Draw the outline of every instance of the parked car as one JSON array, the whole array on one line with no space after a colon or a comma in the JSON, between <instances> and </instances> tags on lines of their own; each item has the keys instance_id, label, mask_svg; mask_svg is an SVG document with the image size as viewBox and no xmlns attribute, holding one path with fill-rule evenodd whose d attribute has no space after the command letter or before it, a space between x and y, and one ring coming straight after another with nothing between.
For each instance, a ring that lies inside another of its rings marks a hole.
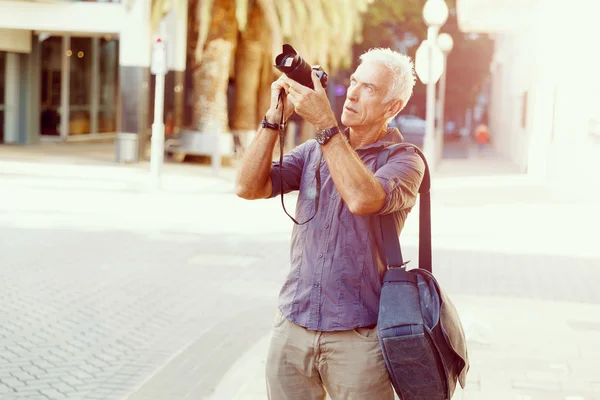
<instances>
[{"instance_id":1,"label":"parked car","mask_svg":"<svg viewBox=\"0 0 600 400\"><path fill-rule=\"evenodd\" d=\"M393 124L391 123L387 126L396 127L399 129L405 140L405 141L416 145L422 148L426 130L426 120L414 115L399 115L394 119ZM444 141L450 141L459 140L460 138L459 130L456 128L456 124L452 121L449 121L445 124L446 128L444 131Z\"/></svg>"},{"instance_id":2,"label":"parked car","mask_svg":"<svg viewBox=\"0 0 600 400\"><path fill-rule=\"evenodd\" d=\"M424 138L426 129L426 121L414 115L400 115L395 118L395 124L401 133L404 138L405 142L411 143L421 148L423 147Z\"/></svg>"}]
</instances>

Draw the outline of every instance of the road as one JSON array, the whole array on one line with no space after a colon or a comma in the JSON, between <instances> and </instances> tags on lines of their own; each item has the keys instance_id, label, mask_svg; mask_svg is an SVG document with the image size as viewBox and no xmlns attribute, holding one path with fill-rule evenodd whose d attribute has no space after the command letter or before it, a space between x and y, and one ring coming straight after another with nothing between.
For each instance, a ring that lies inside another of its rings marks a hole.
<instances>
[{"instance_id":1,"label":"road","mask_svg":"<svg viewBox=\"0 0 600 400\"><path fill-rule=\"evenodd\" d=\"M260 359L275 311L276 297L287 270L291 224L281 209L278 199L250 202L234 197L231 181L200 179L194 188L173 181L164 192L152 192L140 180L123 181L118 174L61 177L61 173L0 173L0 331L0 396L3 400L30 399L150 400L264 398ZM435 274L459 307L468 335L473 366L466 391L458 390L456 399L600 399L600 342L597 337L600 330L600 254L596 236L581 228L598 216L590 206L547 202L516 177L492 176L485 179L447 178L436 181L433 206ZM413 210L402 237L405 254L416 264L417 214ZM294 196L286 198L293 210Z\"/></svg>"}]
</instances>

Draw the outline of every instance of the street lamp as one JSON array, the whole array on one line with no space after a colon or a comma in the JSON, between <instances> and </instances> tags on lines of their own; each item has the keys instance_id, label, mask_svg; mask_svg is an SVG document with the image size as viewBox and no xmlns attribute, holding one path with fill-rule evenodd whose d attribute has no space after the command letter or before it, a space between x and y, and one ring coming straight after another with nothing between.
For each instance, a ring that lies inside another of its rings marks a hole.
<instances>
[{"instance_id":1,"label":"street lamp","mask_svg":"<svg viewBox=\"0 0 600 400\"><path fill-rule=\"evenodd\" d=\"M433 61L434 59L434 48L437 44L437 38L439 29L447 20L449 12L448 8L444 0L427 0L423 9L423 17L425 22L428 27L427 39L428 43L428 61L429 63L427 85L426 116L426 131L424 141L424 152L433 170L436 160L435 141L434 137L435 133L435 87L437 79L434 75Z\"/></svg>"},{"instance_id":2,"label":"street lamp","mask_svg":"<svg viewBox=\"0 0 600 400\"><path fill-rule=\"evenodd\" d=\"M425 4L423 10L423 16L424 20L428 27L434 27L438 29L446 23L449 13L448 8L444 0L428 0Z\"/></svg>"},{"instance_id":3,"label":"street lamp","mask_svg":"<svg viewBox=\"0 0 600 400\"><path fill-rule=\"evenodd\" d=\"M439 90L438 94L439 102L438 127L438 132L437 134L439 139L438 144L438 152L437 156L441 159L443 148L445 128L444 115L447 67L447 60L448 54L453 50L453 39L448 33L442 33L438 36L437 43L443 54L443 63L444 67L440 82Z\"/></svg>"}]
</instances>

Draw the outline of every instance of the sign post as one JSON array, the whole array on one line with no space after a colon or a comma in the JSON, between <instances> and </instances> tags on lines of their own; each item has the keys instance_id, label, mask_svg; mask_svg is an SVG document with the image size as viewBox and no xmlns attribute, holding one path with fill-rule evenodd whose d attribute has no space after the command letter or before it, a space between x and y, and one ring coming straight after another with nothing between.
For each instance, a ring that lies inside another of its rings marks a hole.
<instances>
[{"instance_id":1,"label":"sign post","mask_svg":"<svg viewBox=\"0 0 600 400\"><path fill-rule=\"evenodd\" d=\"M415 57L415 70L420 80L427 85L426 110L426 130L423 145L423 151L428 161L431 171L434 170L437 163L435 145L435 88L436 84L443 72L443 54L436 43L437 30L434 28L429 28L428 33L428 39L423 41L417 50Z\"/></svg>"},{"instance_id":2,"label":"sign post","mask_svg":"<svg viewBox=\"0 0 600 400\"><path fill-rule=\"evenodd\" d=\"M161 37L157 37L153 44L152 54L151 73L155 75L154 119L152 126L151 147L150 168L155 188L160 187L160 172L164 159L164 144L165 136L164 113L164 104L165 76L167 72L167 61L165 43Z\"/></svg>"}]
</instances>

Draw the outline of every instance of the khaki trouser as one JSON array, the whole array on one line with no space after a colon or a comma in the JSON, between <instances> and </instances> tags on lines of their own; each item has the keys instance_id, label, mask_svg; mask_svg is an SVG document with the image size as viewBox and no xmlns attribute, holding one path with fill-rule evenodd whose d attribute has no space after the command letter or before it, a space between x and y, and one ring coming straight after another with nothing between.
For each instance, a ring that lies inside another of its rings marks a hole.
<instances>
[{"instance_id":1,"label":"khaki trouser","mask_svg":"<svg viewBox=\"0 0 600 400\"><path fill-rule=\"evenodd\" d=\"M266 373L268 396L269 400L325 400L327 392L332 400L394 400L394 394L379 345L376 328L360 328L348 331L328 332L310 331L287 320L279 311L274 324L267 360Z\"/></svg>"}]
</instances>

